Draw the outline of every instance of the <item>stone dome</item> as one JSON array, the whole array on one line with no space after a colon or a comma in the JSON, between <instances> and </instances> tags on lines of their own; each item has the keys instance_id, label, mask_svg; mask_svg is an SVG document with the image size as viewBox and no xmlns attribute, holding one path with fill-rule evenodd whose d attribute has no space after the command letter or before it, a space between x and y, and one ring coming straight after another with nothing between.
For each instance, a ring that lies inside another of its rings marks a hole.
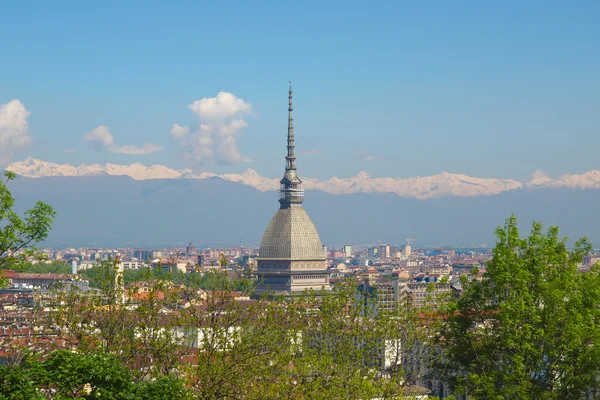
<instances>
[{"instance_id":1,"label":"stone dome","mask_svg":"<svg viewBox=\"0 0 600 400\"><path fill-rule=\"evenodd\" d=\"M315 260L326 260L326 256L318 233L313 223L302 206L292 206L287 208L280 208L274 215L265 232L260 245L259 256L260 259Z\"/></svg>"}]
</instances>

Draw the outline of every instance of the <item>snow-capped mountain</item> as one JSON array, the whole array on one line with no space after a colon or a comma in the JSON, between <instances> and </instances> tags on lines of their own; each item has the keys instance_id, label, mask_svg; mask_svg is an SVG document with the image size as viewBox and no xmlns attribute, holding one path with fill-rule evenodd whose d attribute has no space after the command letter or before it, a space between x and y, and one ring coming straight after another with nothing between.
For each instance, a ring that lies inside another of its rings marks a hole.
<instances>
[{"instance_id":1,"label":"snow-capped mountain","mask_svg":"<svg viewBox=\"0 0 600 400\"><path fill-rule=\"evenodd\" d=\"M445 196L468 196L491 195L510 190L521 188L523 183L512 180L508 180L477 178L445 172L436 175L423 177L415 177L406 179L398 178L372 178L365 172L361 172L348 180L334 177L322 182L307 180L306 188L312 188L335 194L345 194L358 192L371 193L395 193L402 197L411 197L422 199Z\"/></svg>"},{"instance_id":2,"label":"snow-capped mountain","mask_svg":"<svg viewBox=\"0 0 600 400\"><path fill-rule=\"evenodd\" d=\"M554 179L549 177L543 172L538 170L534 174L531 181L525 185L526 187L533 188L562 188L585 189L600 189L600 171L596 170L589 171L580 175L576 175L566 174Z\"/></svg>"},{"instance_id":3,"label":"snow-capped mountain","mask_svg":"<svg viewBox=\"0 0 600 400\"><path fill-rule=\"evenodd\" d=\"M225 180L236 182L248 185L256 188L261 191L278 190L280 185L279 180L281 179L273 178L268 178L260 176L254 169L248 168L244 173L240 174L225 174L218 176Z\"/></svg>"},{"instance_id":4,"label":"snow-capped mountain","mask_svg":"<svg viewBox=\"0 0 600 400\"><path fill-rule=\"evenodd\" d=\"M564 175L555 179L549 177L540 171L536 171L531 182L523 183L508 179L478 178L445 172L431 176L407 178L373 178L363 171L350 178L341 178L333 177L324 181L311 178L304 178L304 187L333 194L368 193L394 193L401 197L423 199L447 196L458 196L467 197L491 195L523 188L555 188L600 189L600 171L591 171L581 175ZM279 186L279 178L269 178L261 176L251 168L241 174L227 174L219 175L206 172L198 174L188 169L178 170L160 165L145 166L139 163L129 165L107 164L103 166L98 164L74 166L66 164L58 164L29 158L23 161L11 164L6 169L25 177L33 178L57 176L123 175L139 180L162 179L204 179L214 177L251 186L261 191L277 190Z\"/></svg>"},{"instance_id":5,"label":"snow-capped mountain","mask_svg":"<svg viewBox=\"0 0 600 400\"><path fill-rule=\"evenodd\" d=\"M139 163L129 165L107 164L103 166L98 164L73 166L68 164L58 164L31 158L26 159L26 160L9 165L6 169L24 177L35 178L54 176L79 176L100 175L104 174L111 175L127 175L137 180L178 178L185 174L191 173L191 170L176 170L160 165L153 165L149 167Z\"/></svg>"}]
</instances>

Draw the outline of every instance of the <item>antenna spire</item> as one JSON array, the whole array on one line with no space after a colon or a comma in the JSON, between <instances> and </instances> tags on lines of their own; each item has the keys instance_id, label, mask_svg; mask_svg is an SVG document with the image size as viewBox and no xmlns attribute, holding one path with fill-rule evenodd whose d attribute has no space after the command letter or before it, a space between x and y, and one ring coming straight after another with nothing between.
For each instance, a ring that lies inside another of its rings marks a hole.
<instances>
[{"instance_id":1,"label":"antenna spire","mask_svg":"<svg viewBox=\"0 0 600 400\"><path fill-rule=\"evenodd\" d=\"M292 101L293 103L292 88L292 83L293 82L289 81L289 95L288 118L288 124L287 145L286 170L296 170L295 161L296 158L294 154L295 144L294 132L293 121L293 108Z\"/></svg>"},{"instance_id":2,"label":"antenna spire","mask_svg":"<svg viewBox=\"0 0 600 400\"><path fill-rule=\"evenodd\" d=\"M295 163L296 159L294 152L295 144L293 121L292 87L290 80L289 92L288 119L287 146L286 165L284 176L280 182L280 200L281 208L287 208L293 205L301 205L303 198L302 180L297 176Z\"/></svg>"}]
</instances>

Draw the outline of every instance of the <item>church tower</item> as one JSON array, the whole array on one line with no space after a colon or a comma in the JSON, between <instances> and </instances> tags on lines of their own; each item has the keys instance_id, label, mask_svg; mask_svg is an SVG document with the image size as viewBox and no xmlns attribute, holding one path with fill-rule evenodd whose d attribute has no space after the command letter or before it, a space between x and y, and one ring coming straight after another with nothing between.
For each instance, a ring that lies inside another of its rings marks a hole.
<instances>
[{"instance_id":1,"label":"church tower","mask_svg":"<svg viewBox=\"0 0 600 400\"><path fill-rule=\"evenodd\" d=\"M280 182L280 207L273 217L266 230L262 239L259 252L257 273L259 282L256 292L256 296L266 292L276 295L285 295L289 296L301 294L306 289L313 289L317 291L330 290L329 275L326 266L326 256L318 232L303 207L304 193L301 180L296 172L295 141L293 122L292 89L290 81L289 96L286 166L284 175Z\"/></svg>"}]
</instances>

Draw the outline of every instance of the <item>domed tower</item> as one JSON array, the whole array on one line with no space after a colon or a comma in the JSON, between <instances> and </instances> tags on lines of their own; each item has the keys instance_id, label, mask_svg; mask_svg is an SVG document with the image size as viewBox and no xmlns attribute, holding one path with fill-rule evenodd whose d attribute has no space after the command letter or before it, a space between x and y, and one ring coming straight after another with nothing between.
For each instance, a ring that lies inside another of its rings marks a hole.
<instances>
[{"instance_id":1,"label":"domed tower","mask_svg":"<svg viewBox=\"0 0 600 400\"><path fill-rule=\"evenodd\" d=\"M313 223L302 206L304 195L302 187L302 181L298 176L296 170L296 164L293 121L292 90L290 82L289 97L287 147L286 166L284 175L280 182L280 207L273 217L266 230L262 239L259 252L257 273L259 280L256 295L268 292L277 295L295 295L300 294L306 289L313 289L317 291L330 290L329 275L326 266L326 256L318 233Z\"/></svg>"}]
</instances>

